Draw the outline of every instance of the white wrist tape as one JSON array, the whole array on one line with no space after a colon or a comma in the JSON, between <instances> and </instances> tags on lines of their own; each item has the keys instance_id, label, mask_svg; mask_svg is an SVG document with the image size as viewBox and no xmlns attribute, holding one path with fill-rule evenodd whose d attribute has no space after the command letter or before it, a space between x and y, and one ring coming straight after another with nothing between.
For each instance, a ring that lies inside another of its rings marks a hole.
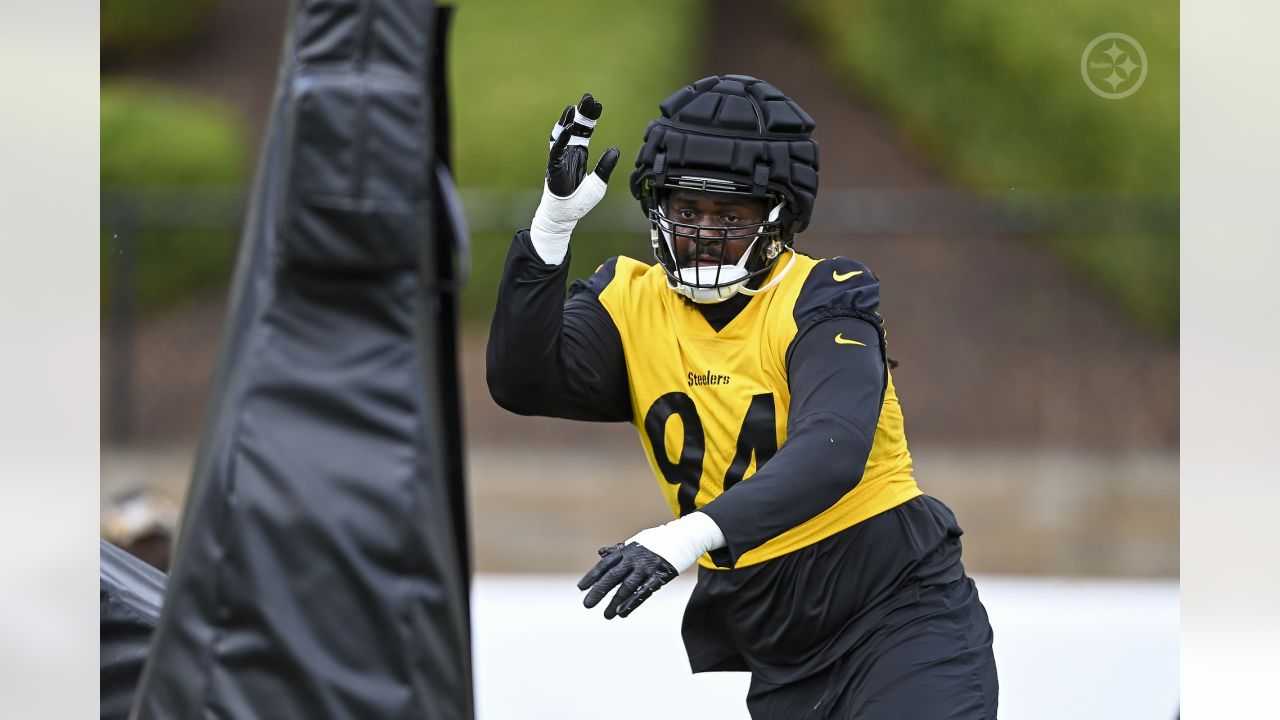
<instances>
[{"instance_id":1,"label":"white wrist tape","mask_svg":"<svg viewBox=\"0 0 1280 720\"><path fill-rule=\"evenodd\" d=\"M567 253L571 234L578 221L590 211L604 196L607 186L594 172L587 176L571 195L562 198L551 193L545 182L541 200L530 227L530 237L535 250L544 263L557 266L562 263Z\"/></svg>"},{"instance_id":2,"label":"white wrist tape","mask_svg":"<svg viewBox=\"0 0 1280 720\"><path fill-rule=\"evenodd\" d=\"M708 551L724 547L726 540L718 525L708 516L700 512L695 512L671 522L641 531L629 539L626 543L637 542L662 557L679 572L683 572L696 563L699 557Z\"/></svg>"}]
</instances>

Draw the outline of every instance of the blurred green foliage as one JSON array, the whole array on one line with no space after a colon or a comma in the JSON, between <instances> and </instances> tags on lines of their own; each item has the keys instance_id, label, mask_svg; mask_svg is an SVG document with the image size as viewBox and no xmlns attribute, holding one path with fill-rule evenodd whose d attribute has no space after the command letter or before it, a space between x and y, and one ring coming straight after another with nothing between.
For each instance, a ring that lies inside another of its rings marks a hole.
<instances>
[{"instance_id":1,"label":"blurred green foliage","mask_svg":"<svg viewBox=\"0 0 1280 720\"><path fill-rule=\"evenodd\" d=\"M172 47L189 36L208 15L215 4L215 0L102 0L100 15L101 52L108 60L140 56L154 51Z\"/></svg>"},{"instance_id":2,"label":"blurred green foliage","mask_svg":"<svg viewBox=\"0 0 1280 720\"><path fill-rule=\"evenodd\" d=\"M1123 3L1089 0L1049 3L1019 3L1006 0L855 0L797 0L791 4L854 87L888 113L913 143L929 153L953 179L969 186L989 190L1099 191L1129 198L1175 199L1179 187L1178 66L1178 5L1170 0L1133 0ZM1048 243L1081 269L1085 276L1118 299L1141 324L1162 334L1175 335L1178 321L1178 233L1174 229L1141 228L1103 236L1048 238ZM1142 88L1127 98L1109 101L1091 93L1080 72L1081 54L1093 38L1107 32L1124 32L1144 47L1150 68Z\"/></svg>"},{"instance_id":3,"label":"blurred green foliage","mask_svg":"<svg viewBox=\"0 0 1280 720\"><path fill-rule=\"evenodd\" d=\"M626 183L646 123L658 114L657 103L693 79L693 34L703 26L703 0L658 0L645 4L621 4L603 9L596 3L568 0L549 6L510 0L457 0L449 51L455 178L460 187L510 193L502 212L487 218L472 238L472 270L462 302L466 319L481 322L490 316L504 259L514 231L526 226L535 209L545 169L549 131L563 109L589 90L604 104L604 113L592 141L592 164L609 145L620 148L622 155L607 198L592 216L633 213L639 231L634 236L618 233L617 224L586 219L575 234L571 277L586 276L608 257L622 252L646 259L649 249L638 204L631 200ZM185 187L247 183L243 132L228 112L209 103L140 86L107 83L102 94L102 181L104 192L133 187ZM145 231L138 235L138 292L144 308L165 304L230 277L235 235L219 230ZM103 298L109 297L108 256L120 249L108 231L103 238ZM664 28L659 47L653 28L656 18L680 20Z\"/></svg>"},{"instance_id":4,"label":"blurred green foliage","mask_svg":"<svg viewBox=\"0 0 1280 720\"><path fill-rule=\"evenodd\" d=\"M514 231L526 226L536 207L545 171L549 132L565 106L576 102L589 90L603 105L604 111L591 143L591 164L610 145L622 152L605 203L629 202L627 180L647 122L657 116L659 102L694 79L696 33L704 27L705 3L700 0L661 0L603 5L585 0L566 0L549 5L515 0L456 0L457 11L451 37L450 75L457 182L462 187L509 188L529 191L527 209L516 209L525 223L502 233L480 232L473 236L473 272L464 295L463 309L470 319L483 320L491 314L498 278ZM587 220L574 236L571 278L588 274L609 256L622 252L642 259L649 257L648 238L642 231L631 237L605 232L591 232ZM642 219L638 205L630 200L636 218Z\"/></svg>"},{"instance_id":5,"label":"blurred green foliage","mask_svg":"<svg viewBox=\"0 0 1280 720\"><path fill-rule=\"evenodd\" d=\"M106 80L101 85L101 182L105 187L237 184L244 182L247 150L245 131L235 112L217 101L162 86Z\"/></svg>"},{"instance_id":6,"label":"blurred green foliage","mask_svg":"<svg viewBox=\"0 0 1280 720\"><path fill-rule=\"evenodd\" d=\"M102 305L107 308L120 263L131 253L138 306L145 310L158 308L226 282L234 259L237 233L235 214L226 212L199 212L201 205L215 204L238 193L247 180L248 146L244 127L234 112L215 101L157 86L105 80L101 87L101 169L103 228L101 239Z\"/></svg>"}]
</instances>

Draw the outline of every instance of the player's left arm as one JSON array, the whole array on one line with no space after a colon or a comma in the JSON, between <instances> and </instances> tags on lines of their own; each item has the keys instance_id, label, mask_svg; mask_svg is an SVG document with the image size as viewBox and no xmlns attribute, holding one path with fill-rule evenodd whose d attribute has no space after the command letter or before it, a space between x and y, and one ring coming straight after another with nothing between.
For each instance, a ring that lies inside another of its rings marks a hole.
<instances>
[{"instance_id":1,"label":"player's left arm","mask_svg":"<svg viewBox=\"0 0 1280 720\"><path fill-rule=\"evenodd\" d=\"M701 508L724 532L725 544L709 554L718 566L733 568L745 553L823 513L855 488L861 480L872 446L887 385L887 372L883 328L879 311L880 281L867 267L844 257L821 261L810 272L792 310L797 330L784 354L790 397L786 442L748 481L737 483Z\"/></svg>"},{"instance_id":2,"label":"player's left arm","mask_svg":"<svg viewBox=\"0 0 1280 720\"><path fill-rule=\"evenodd\" d=\"M874 316L836 316L817 321L793 342L788 366L791 400L788 421L788 437L776 454L747 481L737 484L700 509L721 528L725 538L723 549L710 555L718 565L732 568L743 554L822 513L855 488L861 479L874 439L886 385L886 366L881 332Z\"/></svg>"},{"instance_id":3,"label":"player's left arm","mask_svg":"<svg viewBox=\"0 0 1280 720\"><path fill-rule=\"evenodd\" d=\"M739 483L699 510L663 525L645 530L622 543L600 550L601 558L579 583L579 590L589 590L583 602L589 609L599 603L614 587L620 588L604 611L606 618L625 617L658 589L694 564L701 555L709 552L715 562L731 568L744 553L822 513L858 484L870 452L885 387L884 351L878 326L869 319L840 315L818 321L792 344L790 368L792 399L788 439L773 457L747 482Z\"/></svg>"}]
</instances>

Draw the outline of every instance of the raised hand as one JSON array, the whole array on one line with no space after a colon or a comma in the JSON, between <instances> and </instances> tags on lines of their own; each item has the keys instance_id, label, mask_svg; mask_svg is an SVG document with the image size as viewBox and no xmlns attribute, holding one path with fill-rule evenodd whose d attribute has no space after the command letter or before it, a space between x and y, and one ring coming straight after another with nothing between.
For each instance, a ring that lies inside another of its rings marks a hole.
<instances>
[{"instance_id":1,"label":"raised hand","mask_svg":"<svg viewBox=\"0 0 1280 720\"><path fill-rule=\"evenodd\" d=\"M569 238L577 222L603 198L609 178L618 161L619 153L616 148L608 148L600 157L593 173L586 175L590 139L603 108L590 93L585 93L578 104L566 107L551 132L549 154L543 196L530 228L531 241L540 258L548 264L560 264L567 253Z\"/></svg>"},{"instance_id":2,"label":"raised hand","mask_svg":"<svg viewBox=\"0 0 1280 720\"><path fill-rule=\"evenodd\" d=\"M553 194L560 197L570 196L581 183L585 174L590 140L603 108L590 93L585 93L577 106L567 106L552 131L549 144L550 148L547 171L547 184ZM617 148L608 148L598 161L595 173L603 182L607 183L619 155Z\"/></svg>"}]
</instances>

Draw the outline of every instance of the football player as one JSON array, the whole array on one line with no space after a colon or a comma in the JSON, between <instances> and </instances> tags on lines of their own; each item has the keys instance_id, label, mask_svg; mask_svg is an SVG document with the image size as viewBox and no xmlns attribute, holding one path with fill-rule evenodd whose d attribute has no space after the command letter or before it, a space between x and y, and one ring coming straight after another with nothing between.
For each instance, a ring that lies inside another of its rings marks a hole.
<instances>
[{"instance_id":1,"label":"football player","mask_svg":"<svg viewBox=\"0 0 1280 720\"><path fill-rule=\"evenodd\" d=\"M777 88L749 76L706 77L666 98L645 134L629 184L649 222L654 265L623 257L609 258L590 279L574 281L565 300L570 236L576 224L603 196L619 152L610 147L587 175L588 144L603 107L588 93L554 125L542 198L529 230L517 232L505 265L488 348L488 383L495 401L512 412L583 420L632 422L675 519L599 551L599 560L578 584L590 609L608 597L604 617L626 617L671 579L697 565L697 583L684 614L683 635L693 671L750 671L747 705L754 718L994 718L998 701L989 619L961 563L960 529L950 509L917 488L885 345L877 278L867 267L847 258L815 259L793 249L794 238L809 222L818 186L818 152L812 117Z\"/></svg>"}]
</instances>

